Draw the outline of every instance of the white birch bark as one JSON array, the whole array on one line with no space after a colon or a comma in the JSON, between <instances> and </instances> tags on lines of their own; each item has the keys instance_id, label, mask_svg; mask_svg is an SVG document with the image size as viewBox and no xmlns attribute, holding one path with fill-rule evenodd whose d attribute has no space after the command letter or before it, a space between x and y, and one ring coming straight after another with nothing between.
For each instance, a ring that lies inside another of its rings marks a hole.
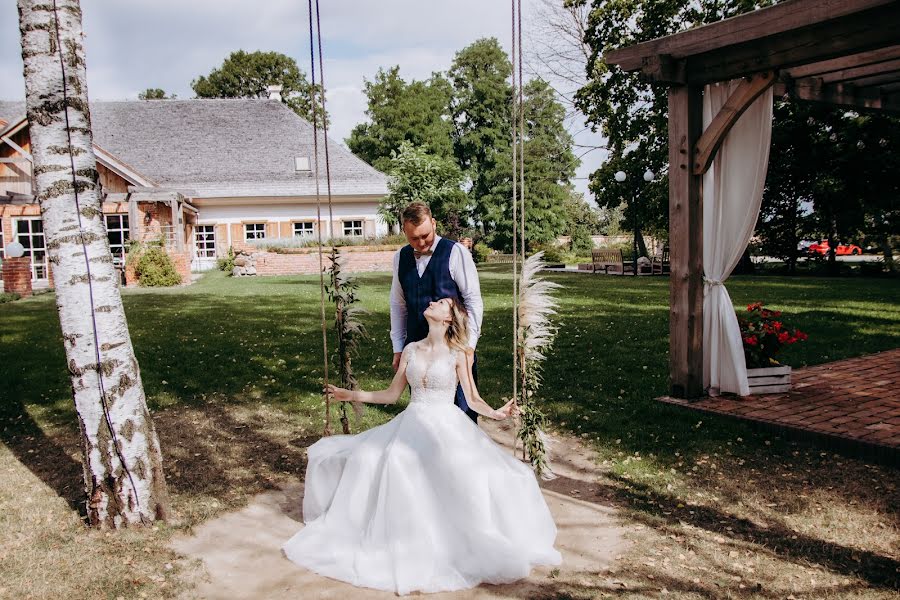
<instances>
[{"instance_id":1,"label":"white birch bark","mask_svg":"<svg viewBox=\"0 0 900 600\"><path fill-rule=\"evenodd\" d=\"M49 260L55 282L58 312L77 416L81 430L88 519L93 526L116 528L165 518L166 492L159 441L147 408L137 362L132 347L102 216L88 102L80 4L78 0L18 0L27 107L37 195L40 205Z\"/></svg>"}]
</instances>

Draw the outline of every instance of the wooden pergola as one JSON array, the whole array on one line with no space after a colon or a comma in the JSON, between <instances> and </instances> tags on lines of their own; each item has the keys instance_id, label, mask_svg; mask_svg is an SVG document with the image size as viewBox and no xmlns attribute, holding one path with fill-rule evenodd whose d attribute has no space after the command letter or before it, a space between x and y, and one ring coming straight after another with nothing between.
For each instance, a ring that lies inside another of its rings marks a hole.
<instances>
[{"instance_id":1,"label":"wooden pergola","mask_svg":"<svg viewBox=\"0 0 900 600\"><path fill-rule=\"evenodd\" d=\"M696 398L703 395L703 244L701 175L707 171L730 128L757 97L773 85L775 95L842 106L859 111L900 112L900 0L787 0L776 5L691 30L605 53L605 62L631 72L639 71L650 81L668 86L671 285L670 298L670 361L671 395L682 398ZM705 130L702 123L703 85L744 78Z\"/></svg>"}]
</instances>

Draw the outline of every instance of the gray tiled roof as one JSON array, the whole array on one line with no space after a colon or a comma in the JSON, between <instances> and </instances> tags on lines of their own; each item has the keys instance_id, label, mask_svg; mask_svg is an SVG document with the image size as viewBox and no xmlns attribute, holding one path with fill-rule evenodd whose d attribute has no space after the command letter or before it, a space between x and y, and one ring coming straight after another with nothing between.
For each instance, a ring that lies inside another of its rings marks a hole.
<instances>
[{"instance_id":1,"label":"gray tiled roof","mask_svg":"<svg viewBox=\"0 0 900 600\"><path fill-rule=\"evenodd\" d=\"M246 99L192 99L182 100L91 102L91 108L95 143L142 174L165 186L193 190L196 197L315 195L315 180L311 175L295 172L294 157L308 156L312 165L313 145L312 126L279 101ZM333 141L329 143L333 194L338 195L387 194L387 177ZM0 101L0 118L12 122L24 116L24 103ZM320 145L321 193L325 193L324 150Z\"/></svg>"}]
</instances>

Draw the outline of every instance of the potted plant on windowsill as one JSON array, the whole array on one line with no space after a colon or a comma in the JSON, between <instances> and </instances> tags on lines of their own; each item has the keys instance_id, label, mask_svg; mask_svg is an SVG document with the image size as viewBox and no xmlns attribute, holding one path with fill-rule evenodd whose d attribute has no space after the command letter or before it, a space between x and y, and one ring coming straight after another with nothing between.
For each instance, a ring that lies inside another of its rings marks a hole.
<instances>
[{"instance_id":1,"label":"potted plant on windowsill","mask_svg":"<svg viewBox=\"0 0 900 600\"><path fill-rule=\"evenodd\" d=\"M774 356L785 346L806 340L808 335L798 329L788 327L781 319L781 312L769 310L760 302L748 304L746 314L738 317L742 337L751 394L776 393L790 390L791 374L791 367L780 364Z\"/></svg>"}]
</instances>

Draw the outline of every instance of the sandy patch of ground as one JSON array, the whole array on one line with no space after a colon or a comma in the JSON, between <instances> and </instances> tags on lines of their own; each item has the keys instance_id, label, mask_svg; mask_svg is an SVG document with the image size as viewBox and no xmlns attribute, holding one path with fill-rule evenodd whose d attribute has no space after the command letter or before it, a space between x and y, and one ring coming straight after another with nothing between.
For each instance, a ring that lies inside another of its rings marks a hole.
<instances>
[{"instance_id":1,"label":"sandy patch of ground","mask_svg":"<svg viewBox=\"0 0 900 600\"><path fill-rule=\"evenodd\" d=\"M193 530L192 536L177 537L171 547L197 566L197 586L185 597L213 599L346 599L372 599L397 597L390 593L358 588L317 575L293 564L282 555L280 546L302 527L300 510L304 485L299 480L278 490L260 494L242 509L208 521ZM516 583L502 586L483 585L471 590L429 595L433 598L481 599L486 598L535 598L555 596L554 589L564 585L578 585L581 578L603 571L626 547L624 532L612 508L586 500L597 485L592 452L573 437L555 438L553 449L562 458L553 463L559 478L544 487L544 494L558 528L557 547L563 555L563 563L557 571L546 568L535 569L529 577ZM512 433L491 423L482 425L498 443L510 448Z\"/></svg>"}]
</instances>

